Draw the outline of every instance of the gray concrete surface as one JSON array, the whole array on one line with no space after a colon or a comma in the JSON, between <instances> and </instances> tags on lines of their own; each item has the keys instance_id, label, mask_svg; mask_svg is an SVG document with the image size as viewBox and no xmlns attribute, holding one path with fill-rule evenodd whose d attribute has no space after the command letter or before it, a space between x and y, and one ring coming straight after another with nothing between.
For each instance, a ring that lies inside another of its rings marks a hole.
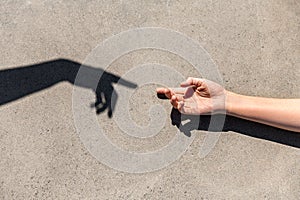
<instances>
[{"instance_id":1,"label":"gray concrete surface","mask_svg":"<svg viewBox=\"0 0 300 200\"><path fill-rule=\"evenodd\" d=\"M206 131L195 131L196 139L184 155L170 166L158 171L142 174L132 174L116 171L102 164L91 156L78 137L72 115L72 93L73 85L67 82L61 82L51 87L0 106L0 199L7 199L297 199L300 195L300 148L243 134L238 131L230 130L223 133L213 151L206 157L202 159L196 156ZM25 0L27 1L5 0L0 2L0 66L2 70L24 66L59 58L64 58L81 63L94 47L110 36L131 28L152 26L167 28L181 32L198 41L209 53L218 66L227 89L240 93L249 95L275 97L300 97L300 48L299 43L300 3L296 0L284 0L246 1L230 0L190 1L158 0L140 1L136 0L102 1L87 0L71 1L55 0L51 1ZM185 76L194 76L192 68L181 59L169 53L152 50L145 50L130 54L119 59L109 67L109 71L121 76L134 65L154 61L171 66L179 70ZM151 150L166 143L171 137L169 133L176 129L168 120L160 138L141 141L122 136L115 124L103 113L98 118L112 131L110 136L114 142L130 150L144 151L146 147ZM145 111L153 102L162 103L169 112L169 103L158 100L153 93L154 85L138 89L131 103L133 119L142 125L146 125L148 119ZM288 133L266 128L254 128L250 131L256 135ZM144 94L150 100L145 101Z\"/></svg>"}]
</instances>

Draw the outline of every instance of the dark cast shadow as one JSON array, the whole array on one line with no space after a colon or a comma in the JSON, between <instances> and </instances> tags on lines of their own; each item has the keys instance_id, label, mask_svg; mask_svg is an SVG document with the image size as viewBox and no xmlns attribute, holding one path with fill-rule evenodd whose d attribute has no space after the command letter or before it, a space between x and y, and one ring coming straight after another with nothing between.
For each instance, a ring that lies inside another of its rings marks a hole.
<instances>
[{"instance_id":1,"label":"dark cast shadow","mask_svg":"<svg viewBox=\"0 0 300 200\"><path fill-rule=\"evenodd\" d=\"M108 116L112 118L113 111L117 100L117 96L116 94L112 100L112 96L114 89L112 84L117 83L130 88L137 88L136 84L125 80L113 74L103 71L102 69L84 65L67 59L58 59L31 65L29 65L0 71L0 106L5 104L50 87L61 82L66 81L77 86L91 89L95 94L95 101L92 106L96 108L96 113L98 114L108 109ZM79 69L84 71L87 80L91 77L101 73L102 75L96 87L88 84L84 81L75 81Z\"/></svg>"},{"instance_id":2,"label":"dark cast shadow","mask_svg":"<svg viewBox=\"0 0 300 200\"><path fill-rule=\"evenodd\" d=\"M300 148L300 133L285 130L263 124L243 119L227 115L225 116L221 114L213 115L217 120L226 118L222 130L214 130L209 128L212 116L208 115L195 116L187 115L182 115L178 110L173 108L171 114L171 118L173 126L174 125L182 131L185 135L190 136L192 130L218 131L222 131L226 132L229 131L233 131L245 135L282 144L298 148ZM183 124L182 122L187 120L187 123Z\"/></svg>"}]
</instances>

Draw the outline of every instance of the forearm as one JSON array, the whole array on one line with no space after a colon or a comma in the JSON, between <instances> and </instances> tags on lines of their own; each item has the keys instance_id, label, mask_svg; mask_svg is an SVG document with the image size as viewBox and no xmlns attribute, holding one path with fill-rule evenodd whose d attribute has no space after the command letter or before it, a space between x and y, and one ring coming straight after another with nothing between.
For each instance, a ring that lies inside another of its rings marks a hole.
<instances>
[{"instance_id":1,"label":"forearm","mask_svg":"<svg viewBox=\"0 0 300 200\"><path fill-rule=\"evenodd\" d=\"M226 110L227 114L257 122L266 124L280 128L298 132L300 132L300 99L278 99L270 98L254 97L236 94L231 92L226 92Z\"/></svg>"}]
</instances>

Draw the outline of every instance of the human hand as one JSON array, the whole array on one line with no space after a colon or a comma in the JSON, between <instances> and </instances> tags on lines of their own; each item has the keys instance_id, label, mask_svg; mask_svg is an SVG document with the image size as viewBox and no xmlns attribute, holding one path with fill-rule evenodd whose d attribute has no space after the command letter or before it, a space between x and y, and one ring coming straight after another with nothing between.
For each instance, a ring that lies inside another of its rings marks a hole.
<instances>
[{"instance_id":1,"label":"human hand","mask_svg":"<svg viewBox=\"0 0 300 200\"><path fill-rule=\"evenodd\" d=\"M221 112L225 112L225 96L226 90L220 85L212 81L204 79L195 78L189 77L185 82L181 83L181 87L187 88L184 90L180 89L164 88L157 88L157 94L164 94L170 101L174 108L179 110L183 114L194 115L209 114Z\"/></svg>"}]
</instances>

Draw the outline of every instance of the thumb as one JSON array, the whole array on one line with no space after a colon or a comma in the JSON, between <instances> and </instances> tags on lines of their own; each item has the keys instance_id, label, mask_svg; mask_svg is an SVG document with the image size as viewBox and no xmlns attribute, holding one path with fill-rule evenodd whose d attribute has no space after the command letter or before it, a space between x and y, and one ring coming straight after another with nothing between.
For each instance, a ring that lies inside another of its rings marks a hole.
<instances>
[{"instance_id":1,"label":"thumb","mask_svg":"<svg viewBox=\"0 0 300 200\"><path fill-rule=\"evenodd\" d=\"M188 79L180 84L181 87L196 86L200 86L202 84L203 80L203 79L196 78L190 77Z\"/></svg>"}]
</instances>

